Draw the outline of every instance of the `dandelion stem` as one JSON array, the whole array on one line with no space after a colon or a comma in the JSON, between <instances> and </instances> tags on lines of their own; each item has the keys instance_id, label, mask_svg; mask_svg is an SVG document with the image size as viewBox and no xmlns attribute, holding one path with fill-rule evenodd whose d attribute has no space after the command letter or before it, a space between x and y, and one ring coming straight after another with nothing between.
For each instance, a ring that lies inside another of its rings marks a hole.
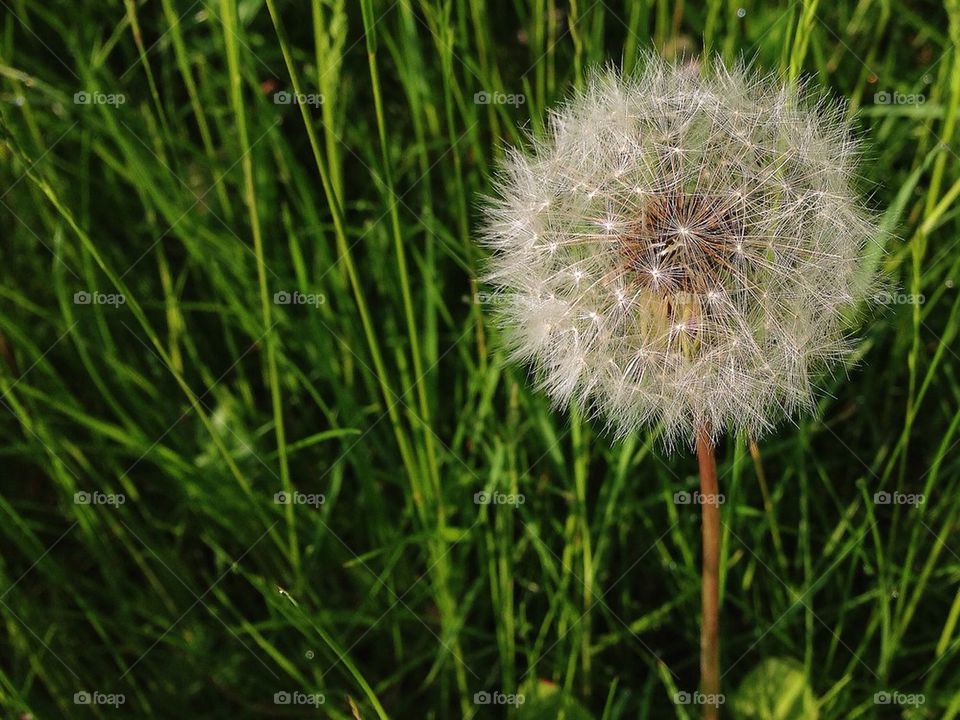
<instances>
[{"instance_id":1,"label":"dandelion stem","mask_svg":"<svg viewBox=\"0 0 960 720\"><path fill-rule=\"evenodd\" d=\"M719 493L714 449L708 428L702 426L697 433L697 452L700 475L700 486L702 517L702 540L703 548L702 571L701 670L702 693L707 696L703 714L704 720L716 720L719 716L717 697L720 692L719 647L719 566L720 534Z\"/></svg>"}]
</instances>

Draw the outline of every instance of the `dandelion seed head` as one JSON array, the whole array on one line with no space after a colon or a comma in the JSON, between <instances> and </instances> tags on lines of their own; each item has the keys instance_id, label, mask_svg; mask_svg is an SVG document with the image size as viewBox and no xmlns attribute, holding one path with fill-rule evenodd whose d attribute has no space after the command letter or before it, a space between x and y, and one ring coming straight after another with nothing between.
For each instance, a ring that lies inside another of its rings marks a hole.
<instances>
[{"instance_id":1,"label":"dandelion seed head","mask_svg":"<svg viewBox=\"0 0 960 720\"><path fill-rule=\"evenodd\" d=\"M495 197L487 204L483 240L492 250L487 279L506 300L495 309L512 357L531 364L539 384L559 406L575 400L603 418L619 437L647 424L660 423L666 445L692 441L700 427L714 434L744 431L757 438L789 415L812 408L817 374L849 355L845 320L873 294L873 279L863 271L867 243L877 241L877 221L855 192L857 150L842 106L741 66L729 69L716 60L699 71L650 56L636 77L623 77L613 70L597 71L582 90L551 114L547 135L531 139L528 153L510 150L501 168Z\"/></svg>"}]
</instances>

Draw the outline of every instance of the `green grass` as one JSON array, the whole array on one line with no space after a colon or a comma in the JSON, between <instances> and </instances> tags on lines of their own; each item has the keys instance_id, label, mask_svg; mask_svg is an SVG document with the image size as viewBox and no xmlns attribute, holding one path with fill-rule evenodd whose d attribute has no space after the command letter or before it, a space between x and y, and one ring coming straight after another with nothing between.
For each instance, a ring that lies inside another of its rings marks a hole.
<instances>
[{"instance_id":1,"label":"green grass","mask_svg":"<svg viewBox=\"0 0 960 720\"><path fill-rule=\"evenodd\" d=\"M752 456L744 438L728 438L719 448L723 511L722 661L728 708L758 695L738 686L767 659L782 658L815 696L820 718L960 717L960 510L958 313L960 2L666 2L419 0L2 1L0 20L0 206L3 270L0 306L0 474L0 709L3 717L64 717L595 718L694 718L698 709L674 703L675 692L695 690L698 678L699 518L695 507L673 504L673 493L696 486L693 455L664 456L653 430L613 445L586 416L552 411L521 368L506 364L478 293L477 206L506 147L543 128L546 111L598 64L614 61L630 71L652 46L669 55L709 50L810 81L848 99L867 138L863 185L891 235L886 254L872 257L916 303L888 305L859 329L858 365L825 381L820 416L785 425ZM877 491L925 494L918 508L874 503ZM877 691L924 695L920 708L875 704ZM80 691L123 694L123 707L74 704ZM521 706L477 706L478 691L525 695ZM323 693L321 706L274 704L275 692ZM473 495L485 491L524 495L520 505L477 505ZM124 304L77 304L75 292L122 293ZM274 494L324 494L322 506L276 504ZM275 92L323 95L322 105L275 104ZM123 94L123 104L75 103L77 92ZM76 503L77 492L123 495L122 505ZM524 95L523 104L477 104L479 92ZM920 104L881 103L877 93L923 94ZM280 290L313 296L314 305L275 303Z\"/></svg>"}]
</instances>

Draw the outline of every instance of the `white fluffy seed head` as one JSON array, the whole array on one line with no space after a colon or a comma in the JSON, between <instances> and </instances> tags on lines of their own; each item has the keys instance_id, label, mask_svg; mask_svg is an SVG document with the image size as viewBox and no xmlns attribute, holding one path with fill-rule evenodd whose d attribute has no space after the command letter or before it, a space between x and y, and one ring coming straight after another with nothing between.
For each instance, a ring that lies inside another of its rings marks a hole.
<instances>
[{"instance_id":1,"label":"white fluffy seed head","mask_svg":"<svg viewBox=\"0 0 960 720\"><path fill-rule=\"evenodd\" d=\"M626 78L611 69L595 73L585 87L551 116L547 136L530 140L531 152L509 151L492 198L487 202L483 240L493 250L487 281L498 287L496 313L513 357L531 364L539 383L559 406L574 399L603 417L619 437L649 423L661 423L666 444L692 439L705 426L711 434L744 431L757 438L797 410L812 408L816 375L849 353L843 321L870 296L873 282L862 261L868 243L877 242L877 222L854 191L857 154L843 106L740 66L729 70L717 60L705 68L665 62L651 55L638 75Z\"/></svg>"}]
</instances>

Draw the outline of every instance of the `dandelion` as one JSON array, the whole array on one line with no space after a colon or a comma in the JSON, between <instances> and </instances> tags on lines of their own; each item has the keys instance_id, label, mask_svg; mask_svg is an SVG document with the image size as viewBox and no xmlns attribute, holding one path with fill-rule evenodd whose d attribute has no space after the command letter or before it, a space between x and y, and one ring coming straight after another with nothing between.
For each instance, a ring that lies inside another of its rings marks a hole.
<instances>
[{"instance_id":1,"label":"dandelion","mask_svg":"<svg viewBox=\"0 0 960 720\"><path fill-rule=\"evenodd\" d=\"M726 431L757 438L772 430L779 421L814 407L816 377L851 351L844 320L872 293L872 279L863 273L865 245L877 235L876 219L858 199L854 187L858 155L842 105L740 66L728 70L717 60L702 69L649 57L637 77L623 77L613 70L594 73L584 89L551 115L546 137L531 139L531 152L509 151L493 198L487 204L483 241L493 249L487 280L498 288L497 318L512 358L531 364L538 384L559 407L575 401L602 419L617 437L656 424L668 449L683 443L697 447L704 495L717 495L713 442ZM704 683L707 694L718 690L716 624L719 508L704 506L704 633Z\"/></svg>"}]
</instances>

